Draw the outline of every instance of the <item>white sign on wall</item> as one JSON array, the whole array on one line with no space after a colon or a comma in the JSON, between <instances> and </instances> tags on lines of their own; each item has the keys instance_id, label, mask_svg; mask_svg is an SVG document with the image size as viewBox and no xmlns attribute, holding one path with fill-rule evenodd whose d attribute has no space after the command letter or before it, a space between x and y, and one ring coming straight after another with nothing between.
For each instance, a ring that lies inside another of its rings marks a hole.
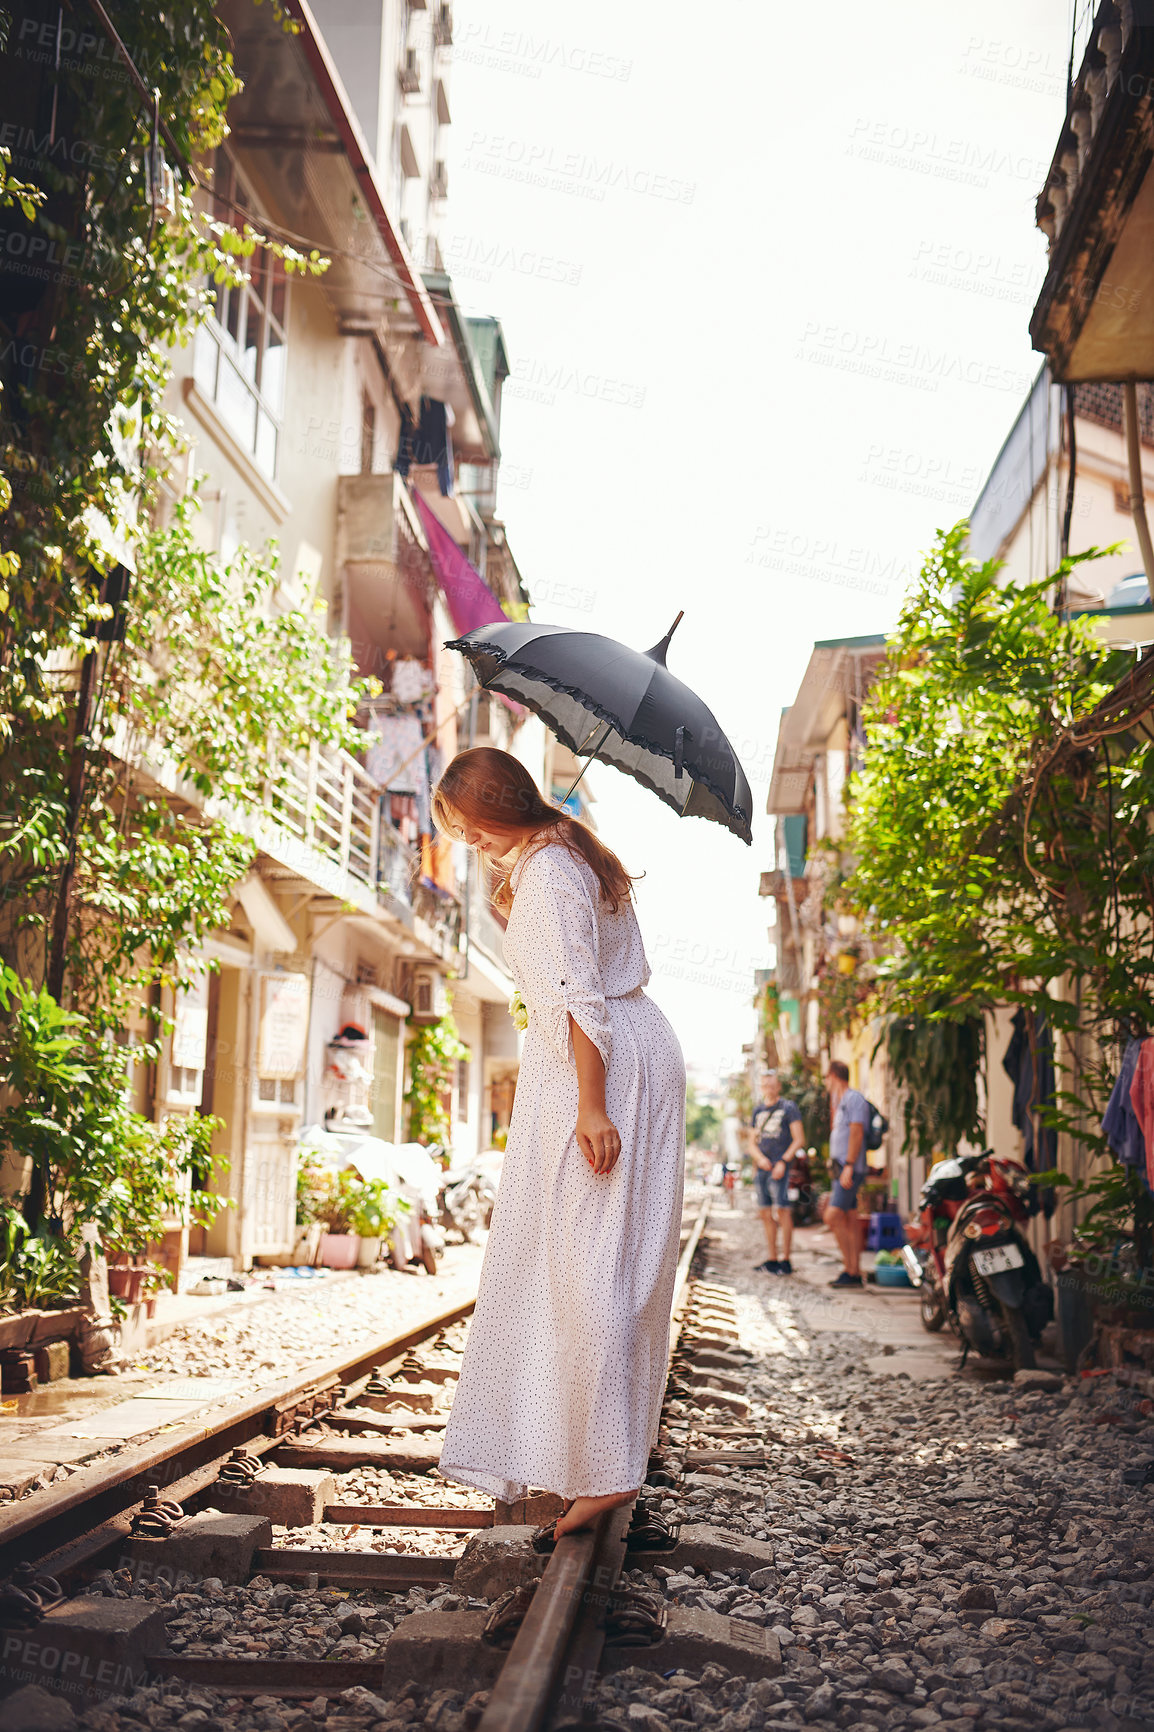
<instances>
[{"instance_id":1,"label":"white sign on wall","mask_svg":"<svg viewBox=\"0 0 1154 1732\"><path fill-rule=\"evenodd\" d=\"M298 1076L305 1068L309 1008L309 977L298 973L275 973L261 976L257 1070L260 1076L285 1078Z\"/></svg>"}]
</instances>

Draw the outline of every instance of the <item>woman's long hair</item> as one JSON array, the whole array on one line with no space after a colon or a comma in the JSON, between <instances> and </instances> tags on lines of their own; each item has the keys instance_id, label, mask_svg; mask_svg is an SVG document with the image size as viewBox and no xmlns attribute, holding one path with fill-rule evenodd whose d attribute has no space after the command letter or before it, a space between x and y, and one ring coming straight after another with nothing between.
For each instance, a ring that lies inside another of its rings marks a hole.
<instances>
[{"instance_id":1,"label":"woman's long hair","mask_svg":"<svg viewBox=\"0 0 1154 1732\"><path fill-rule=\"evenodd\" d=\"M602 899L613 913L632 897L632 879L621 863L589 827L556 808L543 797L528 770L512 755L492 747L477 747L457 755L446 768L433 795L432 810L439 828L456 835L460 819L494 834L508 834L512 842L529 834L528 850L560 841L574 857L586 862L596 877ZM494 887L493 901L505 911L512 905L512 890L508 873Z\"/></svg>"}]
</instances>

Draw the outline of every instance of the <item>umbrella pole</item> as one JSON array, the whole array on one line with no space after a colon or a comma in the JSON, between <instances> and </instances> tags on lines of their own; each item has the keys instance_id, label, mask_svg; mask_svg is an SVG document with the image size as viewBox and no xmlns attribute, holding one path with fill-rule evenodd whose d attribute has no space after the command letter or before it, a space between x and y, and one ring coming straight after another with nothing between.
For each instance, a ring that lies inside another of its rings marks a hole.
<instances>
[{"instance_id":1,"label":"umbrella pole","mask_svg":"<svg viewBox=\"0 0 1154 1732\"><path fill-rule=\"evenodd\" d=\"M579 773L564 795L560 805L565 805L577 787L597 753L613 730L612 724L606 724L602 734L593 747Z\"/></svg>"}]
</instances>

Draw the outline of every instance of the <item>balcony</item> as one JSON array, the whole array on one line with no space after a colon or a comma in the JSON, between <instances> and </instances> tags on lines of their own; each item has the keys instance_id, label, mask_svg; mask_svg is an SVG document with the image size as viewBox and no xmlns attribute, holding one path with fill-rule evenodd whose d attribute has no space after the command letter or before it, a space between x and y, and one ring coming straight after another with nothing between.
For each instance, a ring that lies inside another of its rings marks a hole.
<instances>
[{"instance_id":1,"label":"balcony","mask_svg":"<svg viewBox=\"0 0 1154 1732\"><path fill-rule=\"evenodd\" d=\"M433 39L436 46L441 47L451 46L453 41L453 15L451 5L443 3L438 5L434 16Z\"/></svg>"},{"instance_id":2,"label":"balcony","mask_svg":"<svg viewBox=\"0 0 1154 1732\"><path fill-rule=\"evenodd\" d=\"M370 887L389 900L411 909L418 857L381 814L381 790L349 753L312 744L307 753L285 753L280 756L279 768L266 793L266 812L279 828L338 867L356 882Z\"/></svg>"},{"instance_id":3,"label":"balcony","mask_svg":"<svg viewBox=\"0 0 1154 1732\"><path fill-rule=\"evenodd\" d=\"M1154 21L1149 8L1103 1L1083 28L1085 51L1067 101L1054 153L1037 203L1035 219L1049 241L1048 269L1029 326L1034 347L1049 356L1053 378L1060 383L1142 380L1154 377L1154 318L1149 291L1154 194L1150 141L1154 118Z\"/></svg>"}]
</instances>

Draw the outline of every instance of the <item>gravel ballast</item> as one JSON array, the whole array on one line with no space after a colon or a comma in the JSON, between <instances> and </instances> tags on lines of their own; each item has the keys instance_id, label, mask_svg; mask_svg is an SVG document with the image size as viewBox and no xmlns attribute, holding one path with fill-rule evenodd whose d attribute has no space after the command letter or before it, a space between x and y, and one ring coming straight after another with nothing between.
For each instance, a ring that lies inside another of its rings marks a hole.
<instances>
[{"instance_id":1,"label":"gravel ballast","mask_svg":"<svg viewBox=\"0 0 1154 1732\"><path fill-rule=\"evenodd\" d=\"M922 1379L880 1375L865 1363L886 1345L836 1325L823 1292L805 1282L753 1273L761 1232L755 1216L742 1205L714 1212L704 1278L687 1325L686 1351L708 1331L726 1392L744 1390L749 1414L697 1405L684 1375L664 1414L669 1447L738 1449L762 1439L769 1453L767 1466L700 1465L672 1490L651 1493L666 1515L770 1542L772 1567L707 1574L664 1566L626 1577L683 1606L699 1606L776 1632L784 1656L781 1677L751 1683L718 1667L666 1676L644 1662L596 1683L590 1703L596 1723L662 1732L708 1726L731 1732L763 1727L1102 1728L1104 1732L1154 1727L1154 1650L1151 1603L1154 1568L1154 1491L1124 1487L1120 1471L1154 1456L1154 1407L1150 1389L1105 1376L1014 1384L1007 1370ZM397 1623L417 1610L477 1606L446 1587L393 1595L299 1590L258 1580L241 1589L205 1582L180 1591L105 1577L103 1591L164 1597L171 1611L170 1640L184 1653L375 1658ZM476 1724L485 1696L465 1689L428 1691L415 1680L388 1702L356 1690L306 1704L231 1700L219 1692L165 1683L86 1711L80 1723L94 1732L180 1727L186 1732L322 1732L420 1726L458 1732ZM343 1476L341 1497L448 1502L458 1495L435 1476ZM383 1533L358 1530L346 1543L379 1545ZM409 1549L432 1551L429 1535Z\"/></svg>"}]
</instances>

